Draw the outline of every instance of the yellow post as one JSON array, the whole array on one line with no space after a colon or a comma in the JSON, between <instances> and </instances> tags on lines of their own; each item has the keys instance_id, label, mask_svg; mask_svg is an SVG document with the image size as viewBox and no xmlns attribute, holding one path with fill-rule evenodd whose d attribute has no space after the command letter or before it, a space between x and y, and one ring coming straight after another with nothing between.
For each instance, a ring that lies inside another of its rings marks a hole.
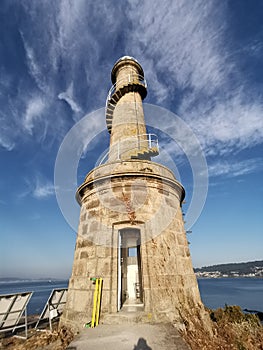
<instances>
[{"instance_id":1,"label":"yellow post","mask_svg":"<svg viewBox=\"0 0 263 350\"><path fill-rule=\"evenodd\" d=\"M99 278L98 281L98 290L97 299L96 316L96 321L95 325L97 326L99 322L100 309L101 299L102 283L102 278Z\"/></svg>"},{"instance_id":2,"label":"yellow post","mask_svg":"<svg viewBox=\"0 0 263 350\"><path fill-rule=\"evenodd\" d=\"M91 327L94 328L95 326L96 315L97 307L98 291L99 281L100 280L96 278L96 281L94 293L93 308L92 316Z\"/></svg>"}]
</instances>

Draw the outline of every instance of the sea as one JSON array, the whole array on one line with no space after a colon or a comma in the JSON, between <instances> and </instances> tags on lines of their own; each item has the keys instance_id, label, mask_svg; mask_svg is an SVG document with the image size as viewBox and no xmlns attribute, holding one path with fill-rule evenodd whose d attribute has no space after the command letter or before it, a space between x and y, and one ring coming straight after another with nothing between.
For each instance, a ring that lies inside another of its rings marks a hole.
<instances>
[{"instance_id":1,"label":"sea","mask_svg":"<svg viewBox=\"0 0 263 350\"><path fill-rule=\"evenodd\" d=\"M203 304L209 308L214 309L228 305L238 305L243 309L245 309L263 312L263 278L221 278L217 279L214 278L210 279L198 279L198 284ZM46 281L42 280L31 280L25 281L20 280L16 281L0 281L0 294L9 294L18 292L33 291L33 295L28 305L28 315L34 315L41 314L44 307L50 294L53 289L66 288L68 287L68 280L50 280Z\"/></svg>"},{"instance_id":2,"label":"sea","mask_svg":"<svg viewBox=\"0 0 263 350\"><path fill-rule=\"evenodd\" d=\"M198 283L201 296L203 302L205 306L209 308L214 309L228 305L239 305L243 309L253 310L263 312L263 278L209 278L205 279L198 279Z\"/></svg>"},{"instance_id":3,"label":"sea","mask_svg":"<svg viewBox=\"0 0 263 350\"><path fill-rule=\"evenodd\" d=\"M0 281L0 295L5 294L9 294L23 292L34 292L29 302L27 307L27 311L28 315L40 315L45 305L52 290L55 289L68 288L68 280L19 280L15 281Z\"/></svg>"}]
</instances>

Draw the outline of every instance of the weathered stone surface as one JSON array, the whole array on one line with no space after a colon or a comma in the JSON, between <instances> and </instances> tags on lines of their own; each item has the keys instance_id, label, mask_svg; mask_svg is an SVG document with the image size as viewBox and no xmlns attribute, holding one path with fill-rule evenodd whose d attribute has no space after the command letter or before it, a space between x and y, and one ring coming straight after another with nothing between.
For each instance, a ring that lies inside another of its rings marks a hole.
<instances>
[{"instance_id":1,"label":"weathered stone surface","mask_svg":"<svg viewBox=\"0 0 263 350\"><path fill-rule=\"evenodd\" d=\"M101 316L117 312L120 296L118 292L120 272L122 280L121 293L125 294L128 276L127 261L128 248L123 248L126 244L131 247L138 246L138 263L140 294L144 309L144 315L139 319L153 322L170 321L180 324L191 315L201 315L205 318L197 283L193 270L181 209L181 204L184 197L184 189L168 168L146 159L142 160L131 160L132 154L125 149L133 148L133 143L144 139L139 135L146 134L141 95L136 92L130 92L122 96L116 105L113 116L109 162L94 169L86 177L84 182L77 191L77 198L81 208L78 236L76 244L72 277L69 284L68 299L60 323L79 329L91 319L94 289L94 285L90 278L102 277L104 281L101 303ZM127 71L122 67L122 71L117 73L117 85L119 77L124 77L131 68L135 72L138 68L137 64L126 67ZM126 266L125 274L119 264L121 259L125 259L121 263ZM116 153L121 151L123 156L119 161ZM119 254L121 249L124 255L120 258ZM120 239L122 239L122 247L120 248Z\"/></svg>"},{"instance_id":2,"label":"weathered stone surface","mask_svg":"<svg viewBox=\"0 0 263 350\"><path fill-rule=\"evenodd\" d=\"M183 191L170 172L155 163L152 174L139 172L145 184L142 194L137 186L134 192L134 184L137 180L137 169L148 167L150 162L144 161L130 161L131 167L126 160L123 173L121 172L122 166L118 164L118 175L106 190L103 178L112 175L106 173L106 169L111 168L106 165L104 170L100 169L100 180L95 186L87 186L84 190L82 196L83 202L82 206L86 211L86 215L80 215L79 236L77 241L73 273L69 288L69 296L73 295L72 302L68 302L66 306L67 313L63 316L62 323L66 315L82 312L83 320L91 317L93 292L92 283L88 278L93 277L102 277L104 280L101 311L103 314L117 311L118 280L117 241L118 230L124 227L139 228L141 232L141 258L143 301L145 311L152 313L152 320L179 322L184 309L190 310L196 305L202 306L195 276L193 270L186 236L183 226L183 219L180 206L180 202ZM135 215L135 220L132 225L122 195L125 182L125 195L130 199L130 203ZM158 177L160 173L165 173L169 181L164 181ZM85 181L90 183L97 179L89 175ZM127 175L126 171L128 167L131 175L127 180L123 180ZM76 324L75 317L67 322ZM155 170L158 176L154 179ZM80 279L87 278L85 283ZM160 187L166 190L160 191Z\"/></svg>"}]
</instances>

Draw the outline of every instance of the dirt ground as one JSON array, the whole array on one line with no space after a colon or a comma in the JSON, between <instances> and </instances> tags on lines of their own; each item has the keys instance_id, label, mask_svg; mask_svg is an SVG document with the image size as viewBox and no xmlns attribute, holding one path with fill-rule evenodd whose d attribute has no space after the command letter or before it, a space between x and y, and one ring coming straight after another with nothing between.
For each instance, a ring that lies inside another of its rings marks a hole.
<instances>
[{"instance_id":1,"label":"dirt ground","mask_svg":"<svg viewBox=\"0 0 263 350\"><path fill-rule=\"evenodd\" d=\"M105 325L101 325L93 329L85 329L80 335L76 337L70 345L70 349L79 350L93 350L91 349L102 350L106 349L109 350L168 350L191 350L179 333L171 323L149 324L141 323L133 324L125 323L127 324Z\"/></svg>"},{"instance_id":2,"label":"dirt ground","mask_svg":"<svg viewBox=\"0 0 263 350\"><path fill-rule=\"evenodd\" d=\"M164 350L168 349L179 350L191 350L172 324L124 324L122 325L101 325L93 329L85 329L73 339L73 334L63 328L58 332L57 330L52 332L48 331L44 332L39 332L33 331L27 340L18 339L13 337L2 339L2 343L0 349L9 350L63 350L67 348L77 350L87 350L91 349L102 350L113 350L117 349L122 350Z\"/></svg>"},{"instance_id":3,"label":"dirt ground","mask_svg":"<svg viewBox=\"0 0 263 350\"><path fill-rule=\"evenodd\" d=\"M182 350L186 349L199 350L263 350L263 327L256 315L244 314L239 306L227 306L223 309L209 310L213 331L213 335L208 335L199 322L193 323L191 328L180 334L171 324L149 325L137 324L115 325L100 325L94 329L84 329L82 333L74 338L74 334L65 328L58 329L56 324L53 331L44 331L29 330L29 338L26 340L13 337L0 338L0 350L63 350L67 348L77 350L99 349L142 350ZM188 345L184 343L183 338Z\"/></svg>"}]
</instances>

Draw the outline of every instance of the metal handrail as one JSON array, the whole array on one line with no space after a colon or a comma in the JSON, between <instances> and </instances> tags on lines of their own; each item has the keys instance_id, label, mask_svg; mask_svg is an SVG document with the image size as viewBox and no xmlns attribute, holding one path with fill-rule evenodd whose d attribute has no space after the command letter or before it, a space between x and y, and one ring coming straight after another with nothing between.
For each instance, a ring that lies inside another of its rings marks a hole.
<instances>
[{"instance_id":1,"label":"metal handrail","mask_svg":"<svg viewBox=\"0 0 263 350\"><path fill-rule=\"evenodd\" d=\"M141 143L147 142L146 148L147 146L149 150L156 148L159 150L158 137L154 134L150 133L148 134L141 134L136 136L132 136L128 138L121 140L114 144L117 145L117 160L121 160L121 155L129 151L138 150L140 150L142 145ZM137 147L126 148L120 152L121 150L120 144L123 142L127 142L131 139L134 139L137 138L139 142ZM108 156L109 156L110 150L109 150L103 157L100 162L99 166L105 163ZM144 137L142 136L147 136L147 140L140 140L140 137Z\"/></svg>"},{"instance_id":2,"label":"metal handrail","mask_svg":"<svg viewBox=\"0 0 263 350\"><path fill-rule=\"evenodd\" d=\"M139 81L147 90L147 83L144 77L144 76L137 74L128 74L128 76L122 79L117 81L110 89L108 93L106 101L106 105L111 98L113 94L114 94L116 90L116 86L121 84L122 82L125 83L130 83L137 82ZM125 86L124 84L123 86Z\"/></svg>"}]
</instances>

